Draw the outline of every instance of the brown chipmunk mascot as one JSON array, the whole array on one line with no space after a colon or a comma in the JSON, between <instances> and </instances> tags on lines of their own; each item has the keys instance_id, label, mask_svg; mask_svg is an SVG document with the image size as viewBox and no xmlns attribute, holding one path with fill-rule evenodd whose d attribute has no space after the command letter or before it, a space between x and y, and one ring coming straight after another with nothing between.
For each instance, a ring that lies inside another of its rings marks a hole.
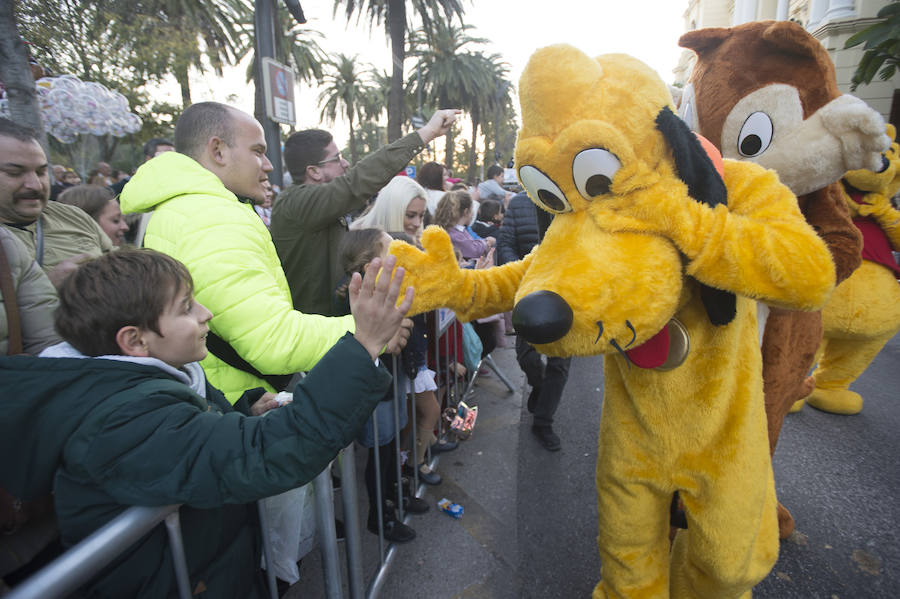
<instances>
[{"instance_id":1,"label":"brown chipmunk mascot","mask_svg":"<svg viewBox=\"0 0 900 599\"><path fill-rule=\"evenodd\" d=\"M543 354L561 356L604 354L604 388L596 470L601 576L593 597L744 597L770 570L778 555L776 503L766 428L755 299L790 309L819 310L834 287L834 265L824 243L802 216L793 193L770 171L749 162L723 160L721 177L698 139L674 113L670 93L657 74L636 59L618 54L592 58L567 44L538 49L525 68L519 86L522 121L514 154L519 180L540 210L553 216L542 242L523 260L484 270L459 269L447 233L430 226L421 237L425 252L396 240L390 247L416 291L412 313L448 306L464 321L512 309L516 329ZM675 491L679 491L690 528L678 531L670 552L669 507Z\"/></svg>"},{"instance_id":2,"label":"brown chipmunk mascot","mask_svg":"<svg viewBox=\"0 0 900 599\"><path fill-rule=\"evenodd\" d=\"M838 92L832 61L823 46L796 23L763 21L727 28L702 29L683 34L678 44L694 51L698 58L682 97L680 113L690 127L711 141L726 158L754 162L776 171L781 181L795 193L802 213L826 243L834 260L838 283L848 277L860 264L861 237L843 200L839 180L848 169L878 168L888 143L882 117L859 99ZM821 312L801 312L763 305L759 306L765 397L770 449L774 454L783 421L794 402L810 394L814 383L808 375L823 333ZM780 536L785 539L795 529L792 515L779 503L778 509Z\"/></svg>"},{"instance_id":3,"label":"brown chipmunk mascot","mask_svg":"<svg viewBox=\"0 0 900 599\"><path fill-rule=\"evenodd\" d=\"M883 166L879 171L861 169L848 172L841 181L844 188L843 198L850 210L854 223L863 235L862 265L838 286L822 312L824 335L817 358L817 368L813 374L815 389L804 401L817 409L836 414L857 414L863 409L863 398L848 388L866 369L888 341L900 330L900 268L891 252L900 250L900 212L892 206L891 199L900 187L900 146L895 141L884 155ZM888 135L894 140L896 132L892 125L887 125ZM799 400L792 409L792 413L802 408L804 400Z\"/></svg>"}]
</instances>

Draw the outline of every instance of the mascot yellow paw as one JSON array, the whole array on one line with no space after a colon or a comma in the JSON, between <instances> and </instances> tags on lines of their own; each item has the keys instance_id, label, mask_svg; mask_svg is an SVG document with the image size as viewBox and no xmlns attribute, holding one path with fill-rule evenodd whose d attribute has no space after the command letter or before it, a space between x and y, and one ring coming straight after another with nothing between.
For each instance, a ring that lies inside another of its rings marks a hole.
<instances>
[{"instance_id":1,"label":"mascot yellow paw","mask_svg":"<svg viewBox=\"0 0 900 599\"><path fill-rule=\"evenodd\" d=\"M802 410L805 404L805 399L800 399L793 403L789 410L789 413L797 413Z\"/></svg>"},{"instance_id":2,"label":"mascot yellow paw","mask_svg":"<svg viewBox=\"0 0 900 599\"><path fill-rule=\"evenodd\" d=\"M863 399L859 394L849 390L843 389L821 389L817 388L806 400L809 405L819 410L835 414L848 415L858 414L862 410L863 404Z\"/></svg>"},{"instance_id":3,"label":"mascot yellow paw","mask_svg":"<svg viewBox=\"0 0 900 599\"><path fill-rule=\"evenodd\" d=\"M403 283L415 289L414 301L409 313L417 314L445 306L457 311L471 293L466 293L466 272L460 269L454 253L450 238L440 227L430 226L423 233L421 240L424 251L402 241L396 240L391 243L389 251L398 258L397 263L407 271Z\"/></svg>"},{"instance_id":4,"label":"mascot yellow paw","mask_svg":"<svg viewBox=\"0 0 900 599\"><path fill-rule=\"evenodd\" d=\"M532 254L521 260L498 267L481 270L463 269L459 267L449 235L439 226L428 226L423 234L421 240L424 251L402 241L392 241L389 252L397 257L397 264L406 270L404 284L415 288L415 296L409 314L416 314L442 307L450 308L462 322L511 310L517 289L524 273L532 259Z\"/></svg>"}]
</instances>

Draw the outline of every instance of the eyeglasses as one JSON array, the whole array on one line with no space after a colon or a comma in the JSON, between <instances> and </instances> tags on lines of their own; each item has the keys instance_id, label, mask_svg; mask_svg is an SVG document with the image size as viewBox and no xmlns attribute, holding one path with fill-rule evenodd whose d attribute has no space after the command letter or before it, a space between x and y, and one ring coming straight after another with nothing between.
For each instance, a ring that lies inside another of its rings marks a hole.
<instances>
[{"instance_id":1,"label":"eyeglasses","mask_svg":"<svg viewBox=\"0 0 900 599\"><path fill-rule=\"evenodd\" d=\"M335 162L342 162L343 160L341 152L338 152L334 157L326 159L316 163L316 165L320 166L328 163Z\"/></svg>"}]
</instances>

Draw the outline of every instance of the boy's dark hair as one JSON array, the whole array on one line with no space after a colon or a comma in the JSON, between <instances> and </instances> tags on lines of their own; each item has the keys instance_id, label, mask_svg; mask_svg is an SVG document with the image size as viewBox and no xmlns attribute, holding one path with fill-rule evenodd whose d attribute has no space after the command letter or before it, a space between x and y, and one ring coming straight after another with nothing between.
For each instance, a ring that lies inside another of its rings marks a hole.
<instances>
[{"instance_id":1,"label":"boy's dark hair","mask_svg":"<svg viewBox=\"0 0 900 599\"><path fill-rule=\"evenodd\" d=\"M182 113L176 123L174 134L174 146L177 152L184 154L196 160L202 153L202 149L212 137L220 137L230 148L234 143L234 120L231 108L224 104L213 102L199 102L191 105Z\"/></svg>"},{"instance_id":2,"label":"boy's dark hair","mask_svg":"<svg viewBox=\"0 0 900 599\"><path fill-rule=\"evenodd\" d=\"M0 118L0 136L9 137L25 142L32 141L37 141L35 133L32 129L21 125L7 118Z\"/></svg>"},{"instance_id":3,"label":"boy's dark hair","mask_svg":"<svg viewBox=\"0 0 900 599\"><path fill-rule=\"evenodd\" d=\"M479 207L478 220L487 223L491 222L496 215L502 211L502 204L498 201L489 199L481 202Z\"/></svg>"},{"instance_id":4,"label":"boy's dark hair","mask_svg":"<svg viewBox=\"0 0 900 599\"><path fill-rule=\"evenodd\" d=\"M59 291L60 303L55 315L55 327L60 336L83 354L88 356L117 355L121 353L115 335L124 326L135 326L161 334L158 325L160 318L168 306L181 291L193 292L193 281L185 266L173 258L154 250L124 248L103 255L82 265L66 278Z\"/></svg>"},{"instance_id":5,"label":"boy's dark hair","mask_svg":"<svg viewBox=\"0 0 900 599\"><path fill-rule=\"evenodd\" d=\"M504 173L504 169L500 166L496 164L492 164L488 169L486 175L486 179L491 179L499 175Z\"/></svg>"},{"instance_id":6,"label":"boy's dark hair","mask_svg":"<svg viewBox=\"0 0 900 599\"><path fill-rule=\"evenodd\" d=\"M342 270L348 277L347 281L338 287L335 292L337 296L343 298L347 296L347 290L349 283L349 277L355 272L363 274L366 265L381 254L380 242L384 232L378 228L367 228L365 229L351 230L346 233L341 240L338 249L338 257Z\"/></svg>"},{"instance_id":7,"label":"boy's dark hair","mask_svg":"<svg viewBox=\"0 0 900 599\"><path fill-rule=\"evenodd\" d=\"M444 167L440 163L434 162L429 162L418 169L416 178L417 182L425 188L434 190L443 191L443 175Z\"/></svg>"},{"instance_id":8,"label":"boy's dark hair","mask_svg":"<svg viewBox=\"0 0 900 599\"><path fill-rule=\"evenodd\" d=\"M67 188L57 198L59 202L79 207L96 221L102 211L114 197L114 193L109 188L99 185L83 184Z\"/></svg>"},{"instance_id":9,"label":"boy's dark hair","mask_svg":"<svg viewBox=\"0 0 900 599\"><path fill-rule=\"evenodd\" d=\"M305 182L307 166L315 165L325 158L325 149L333 140L332 133L319 129L308 129L291 134L285 142L283 155L285 164L294 182L299 183Z\"/></svg>"},{"instance_id":10,"label":"boy's dark hair","mask_svg":"<svg viewBox=\"0 0 900 599\"><path fill-rule=\"evenodd\" d=\"M175 146L173 142L164 138L152 138L143 145L143 153L145 157L150 158L155 156L158 146L162 145Z\"/></svg>"}]
</instances>

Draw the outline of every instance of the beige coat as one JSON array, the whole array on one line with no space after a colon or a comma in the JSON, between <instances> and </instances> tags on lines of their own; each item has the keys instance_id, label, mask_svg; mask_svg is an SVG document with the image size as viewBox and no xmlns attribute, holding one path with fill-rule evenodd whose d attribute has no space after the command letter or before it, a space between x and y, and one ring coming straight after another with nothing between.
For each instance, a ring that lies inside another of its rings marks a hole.
<instances>
[{"instance_id":1,"label":"beige coat","mask_svg":"<svg viewBox=\"0 0 900 599\"><path fill-rule=\"evenodd\" d=\"M50 281L31 256L27 248L4 226L0 226L0 242L9 262L18 306L22 330L23 344L25 353L35 355L45 348L61 341L54 329L53 316L58 304L57 294ZM6 355L7 351L9 331L4 300L0 291L0 355Z\"/></svg>"}]
</instances>

